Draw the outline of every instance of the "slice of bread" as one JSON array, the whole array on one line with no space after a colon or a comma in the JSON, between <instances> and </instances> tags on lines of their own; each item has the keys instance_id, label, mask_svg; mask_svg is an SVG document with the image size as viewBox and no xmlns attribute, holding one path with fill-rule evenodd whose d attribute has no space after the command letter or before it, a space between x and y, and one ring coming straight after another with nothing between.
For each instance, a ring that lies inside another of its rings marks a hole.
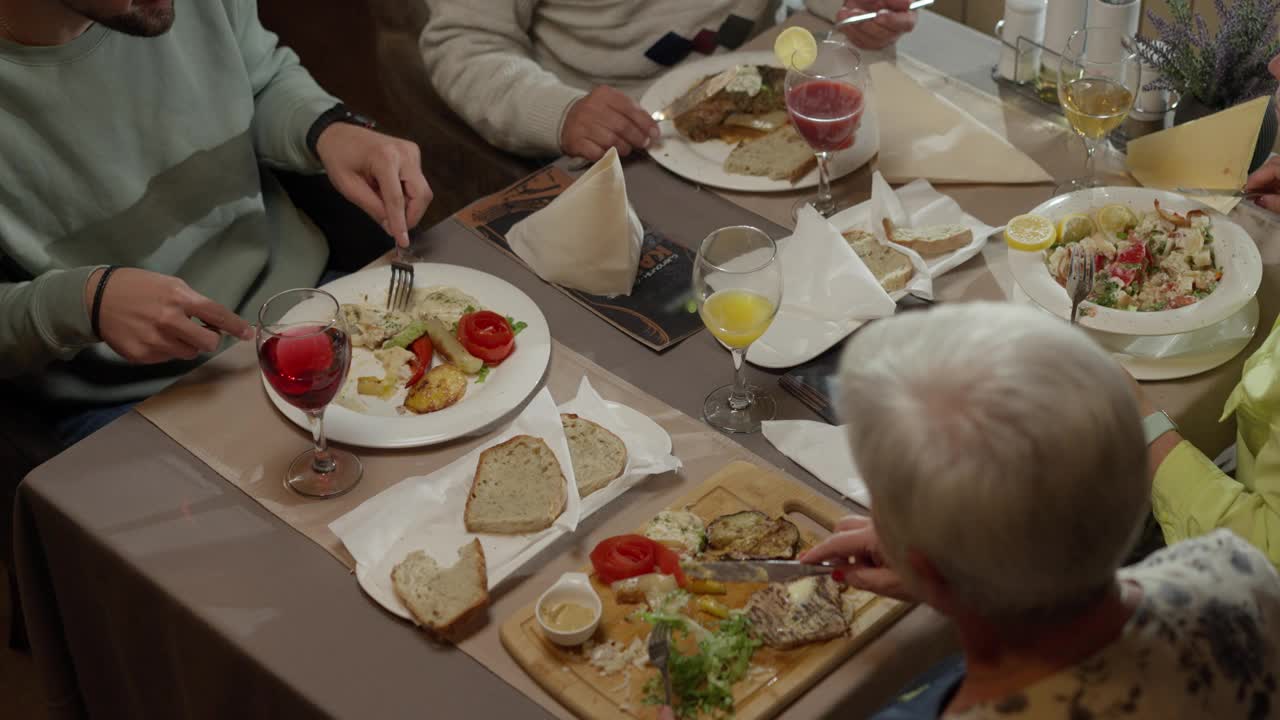
<instances>
[{"instance_id":1,"label":"slice of bread","mask_svg":"<svg viewBox=\"0 0 1280 720\"><path fill-rule=\"evenodd\" d=\"M567 439L580 498L585 497L605 487L622 475L626 467L628 457L626 445L618 436L598 424L573 414L562 414L561 418Z\"/></svg>"},{"instance_id":2,"label":"slice of bread","mask_svg":"<svg viewBox=\"0 0 1280 720\"><path fill-rule=\"evenodd\" d=\"M790 123L789 123L761 138L740 143L731 152L724 165L725 171L732 174L766 176L774 180L786 180L793 184L810 172L816 165L816 157L813 151Z\"/></svg>"},{"instance_id":3,"label":"slice of bread","mask_svg":"<svg viewBox=\"0 0 1280 720\"><path fill-rule=\"evenodd\" d=\"M438 634L445 634L459 625L474 613L488 605L486 561L482 547L478 539L458 548L458 562L447 568L441 568L434 559L419 550L409 554L392 571L391 575L394 591L421 627Z\"/></svg>"},{"instance_id":4,"label":"slice of bread","mask_svg":"<svg viewBox=\"0 0 1280 720\"><path fill-rule=\"evenodd\" d=\"M886 220L886 229L891 242L910 248L923 257L936 257L969 245L973 239L972 231L968 228L960 225L945 225L916 228L895 228Z\"/></svg>"},{"instance_id":5,"label":"slice of bread","mask_svg":"<svg viewBox=\"0 0 1280 720\"><path fill-rule=\"evenodd\" d=\"M914 269L908 256L900 251L881 244L872 233L861 230L851 230L842 234L855 252L867 266L886 292L893 292L904 289L914 275Z\"/></svg>"},{"instance_id":6,"label":"slice of bread","mask_svg":"<svg viewBox=\"0 0 1280 720\"><path fill-rule=\"evenodd\" d=\"M464 512L464 522L468 531L501 534L527 534L548 528L564 510L567 500L567 483L558 459L543 439L527 435L520 435L482 452Z\"/></svg>"}]
</instances>

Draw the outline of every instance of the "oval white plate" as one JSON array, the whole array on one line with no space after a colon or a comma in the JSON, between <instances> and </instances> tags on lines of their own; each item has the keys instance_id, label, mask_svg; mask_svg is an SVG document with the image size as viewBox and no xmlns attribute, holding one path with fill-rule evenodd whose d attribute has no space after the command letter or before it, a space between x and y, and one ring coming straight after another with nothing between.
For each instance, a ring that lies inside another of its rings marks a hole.
<instances>
[{"instance_id":1,"label":"oval white plate","mask_svg":"<svg viewBox=\"0 0 1280 720\"><path fill-rule=\"evenodd\" d=\"M373 567L357 564L356 573L358 584L372 599L392 614L407 620L412 620L412 616L395 593L391 580L391 571L400 560L388 557ZM609 401L605 402L632 434L646 446L663 450L663 454L670 454L672 447L671 436L653 420L628 406ZM544 547L555 541L561 535L550 533L539 543ZM452 563L452 558L445 563Z\"/></svg>"},{"instance_id":2,"label":"oval white plate","mask_svg":"<svg viewBox=\"0 0 1280 720\"><path fill-rule=\"evenodd\" d=\"M427 415L396 414L393 404L361 396L369 411L360 413L331 402L325 414L326 436L334 442L372 448L405 448L435 444L477 432L517 409L538 389L550 361L551 338L548 325L538 306L522 291L498 277L469 268L447 264L415 263L415 288L443 285L457 288L479 300L485 308L524 322L529 326L517 336L515 352L499 366L492 369L484 383L471 382L463 399L453 406ZM384 303L391 266L379 266L343 277L323 287L342 303L370 302ZM305 414L279 397L263 378L264 389L278 410L301 428L310 430ZM349 378L363 373L381 375L381 368L368 353L355 352Z\"/></svg>"},{"instance_id":3,"label":"oval white plate","mask_svg":"<svg viewBox=\"0 0 1280 720\"><path fill-rule=\"evenodd\" d=\"M1178 309L1153 312L1125 311L1102 307L1089 302L1081 304L1097 313L1091 317L1082 315L1078 324L1088 329L1124 335L1168 335L1192 332L1218 323L1238 312L1259 291L1262 275L1262 261L1255 242L1243 229L1220 214L1212 213L1216 253L1224 277L1212 294L1192 305ZM1135 212L1154 210L1153 201L1158 199L1164 209L1180 213L1196 209L1207 209L1204 205L1174 193L1135 187L1106 187L1072 193L1056 197L1035 208L1032 213L1056 220L1069 213L1095 210L1107 204L1116 203L1129 205ZM1043 251L1025 252L1009 249L1010 270L1018 284L1031 300L1063 319L1070 319L1070 301L1065 289L1055 281L1044 262Z\"/></svg>"},{"instance_id":4,"label":"oval white plate","mask_svg":"<svg viewBox=\"0 0 1280 720\"><path fill-rule=\"evenodd\" d=\"M1189 377L1212 370L1228 362L1246 348L1257 330L1260 313L1258 299L1252 298L1241 309L1223 321L1199 330L1183 334L1163 336L1125 336L1089 330L1084 331L1111 354L1136 379L1142 381L1163 381ZM1011 300L1038 307L1021 289L1014 286Z\"/></svg>"},{"instance_id":5,"label":"oval white plate","mask_svg":"<svg viewBox=\"0 0 1280 720\"><path fill-rule=\"evenodd\" d=\"M694 182L728 190L763 192L785 191L816 186L818 182L817 169L813 170L794 184L765 177L731 174L724 171L724 163L734 146L719 140L695 143L680 135L670 121L661 123L662 137L651 145L648 151L655 161L674 173ZM680 65L655 80L641 97L640 104L646 111L653 112L660 110L692 88L699 80L737 65L748 64L778 67L782 66L771 51L752 51L715 55ZM853 147L833 154L831 161L832 179L839 178L863 166L879 151L879 133L872 89L868 87L862 120Z\"/></svg>"}]
</instances>

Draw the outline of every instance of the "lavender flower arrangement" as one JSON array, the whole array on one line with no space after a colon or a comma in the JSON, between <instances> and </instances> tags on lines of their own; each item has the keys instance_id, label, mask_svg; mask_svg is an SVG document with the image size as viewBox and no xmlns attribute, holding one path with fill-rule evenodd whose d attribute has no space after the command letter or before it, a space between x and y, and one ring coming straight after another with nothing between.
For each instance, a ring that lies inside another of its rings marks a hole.
<instances>
[{"instance_id":1,"label":"lavender flower arrangement","mask_svg":"<svg viewBox=\"0 0 1280 720\"><path fill-rule=\"evenodd\" d=\"M1171 19L1166 20L1149 11L1147 15L1158 35L1158 39L1138 38L1138 51L1144 60L1160 71L1162 77L1147 89L1171 89L1196 100L1211 110L1222 109L1274 91L1276 83L1266 70L1268 61L1280 51L1280 0L1236 0L1228 6L1223 0L1213 0L1221 22L1217 33L1212 39L1203 17L1191 10L1191 0L1167 0Z\"/></svg>"}]
</instances>

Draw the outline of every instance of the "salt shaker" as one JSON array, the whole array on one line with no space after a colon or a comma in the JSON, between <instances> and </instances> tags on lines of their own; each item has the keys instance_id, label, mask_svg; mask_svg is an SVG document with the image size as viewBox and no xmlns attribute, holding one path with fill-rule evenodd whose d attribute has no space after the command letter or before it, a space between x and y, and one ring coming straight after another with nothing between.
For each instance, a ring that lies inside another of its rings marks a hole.
<instances>
[{"instance_id":1,"label":"salt shaker","mask_svg":"<svg viewBox=\"0 0 1280 720\"><path fill-rule=\"evenodd\" d=\"M1029 82L1038 76L1041 54L1039 44L1044 41L1045 23L1048 0L1005 0L1004 19L999 26L1000 36L1004 42L998 67L999 74L1006 79L1016 82ZM1019 47L1019 37L1031 41L1031 46L1025 42ZM1018 49L1024 50L1019 54Z\"/></svg>"},{"instance_id":2,"label":"salt shaker","mask_svg":"<svg viewBox=\"0 0 1280 720\"><path fill-rule=\"evenodd\" d=\"M1121 29L1130 37L1137 35L1141 19L1141 0L1091 0L1087 17L1089 27L1101 27ZM1101 48L1090 48L1089 54L1092 60L1100 62L1119 62L1133 49L1119 45L1115 47Z\"/></svg>"},{"instance_id":3,"label":"salt shaker","mask_svg":"<svg viewBox=\"0 0 1280 720\"><path fill-rule=\"evenodd\" d=\"M1046 72L1052 76L1055 85L1060 55L1065 48L1068 40L1074 32L1085 27L1088 8L1088 0L1054 0L1048 4L1045 24L1044 47L1050 52L1043 57L1043 65Z\"/></svg>"}]
</instances>

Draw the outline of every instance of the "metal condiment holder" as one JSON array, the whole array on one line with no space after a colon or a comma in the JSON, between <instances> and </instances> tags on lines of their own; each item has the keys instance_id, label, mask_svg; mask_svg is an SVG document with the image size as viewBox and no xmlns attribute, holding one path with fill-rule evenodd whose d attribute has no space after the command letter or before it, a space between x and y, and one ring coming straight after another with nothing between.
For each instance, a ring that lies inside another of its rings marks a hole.
<instances>
[{"instance_id":1,"label":"metal condiment holder","mask_svg":"<svg viewBox=\"0 0 1280 720\"><path fill-rule=\"evenodd\" d=\"M1063 114L1057 91L1057 78L1046 79L1045 63L1046 59L1061 61L1063 56L1041 43L1021 35L1012 44L1003 38L1004 19L995 25L994 36L1004 47L1015 51L1014 80L1006 79L999 71L999 63L992 66L991 76L998 85L1008 88L1044 106L1052 108L1057 114ZM1124 152L1131 137L1125 122L1111 133L1108 138L1117 150ZM1033 77L1022 77L1024 57L1039 50L1040 59ZM1169 114L1176 109L1178 102L1176 98L1165 110L1163 118L1167 119ZM1133 136L1141 136L1147 132L1139 132ZM1167 124L1161 119L1161 126ZM1154 129L1147 128L1148 133Z\"/></svg>"}]
</instances>

